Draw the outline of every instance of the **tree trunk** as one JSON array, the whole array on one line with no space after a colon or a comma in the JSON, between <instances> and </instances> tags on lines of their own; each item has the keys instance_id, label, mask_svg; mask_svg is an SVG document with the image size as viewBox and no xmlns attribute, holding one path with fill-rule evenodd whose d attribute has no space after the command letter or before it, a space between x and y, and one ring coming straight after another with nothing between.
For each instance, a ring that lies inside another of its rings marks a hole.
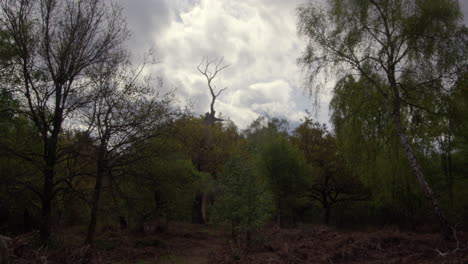
<instances>
[{"instance_id":1,"label":"tree trunk","mask_svg":"<svg viewBox=\"0 0 468 264\"><path fill-rule=\"evenodd\" d=\"M95 232L96 228L99 208L99 204L102 188L102 184L103 176L105 172L104 155L103 153L99 153L97 164L97 170L96 179L93 196L92 201L91 216L86 239L85 244L91 245L94 241Z\"/></svg>"},{"instance_id":2,"label":"tree trunk","mask_svg":"<svg viewBox=\"0 0 468 264\"><path fill-rule=\"evenodd\" d=\"M0 264L8 264L10 263L9 258L9 252L8 248L7 237L4 237L0 235Z\"/></svg>"},{"instance_id":3,"label":"tree trunk","mask_svg":"<svg viewBox=\"0 0 468 264\"><path fill-rule=\"evenodd\" d=\"M96 227L98 214L100 197L102 185L102 175L98 173L97 175L96 182L93 195L92 204L91 215L90 222L88 226L88 230L86 239L85 244L92 244L94 240L94 238Z\"/></svg>"},{"instance_id":4,"label":"tree trunk","mask_svg":"<svg viewBox=\"0 0 468 264\"><path fill-rule=\"evenodd\" d=\"M198 192L193 202L192 209L192 223L197 224L202 224L203 219L201 213L201 207L202 195L199 193Z\"/></svg>"},{"instance_id":5,"label":"tree trunk","mask_svg":"<svg viewBox=\"0 0 468 264\"><path fill-rule=\"evenodd\" d=\"M42 199L40 235L41 241L46 244L49 242L51 231L52 209L52 202L54 194L54 184L53 184L55 161L55 153L56 149L55 146L47 145L46 147L47 149L45 158L46 160L46 166L43 173L44 175L44 181Z\"/></svg>"},{"instance_id":6,"label":"tree trunk","mask_svg":"<svg viewBox=\"0 0 468 264\"><path fill-rule=\"evenodd\" d=\"M215 122L215 113L212 107L211 112L206 114L204 122L205 126L203 132L202 144L202 148L213 149L214 147L214 143L213 136L211 132L210 127L214 126ZM208 222L206 210L207 211L208 192L204 190L201 194L200 209L199 207L200 212L201 220L200 218L202 224L206 224ZM201 160L200 159L199 170L210 173L213 177L213 173L208 169L207 165L209 157L206 157Z\"/></svg>"},{"instance_id":7,"label":"tree trunk","mask_svg":"<svg viewBox=\"0 0 468 264\"><path fill-rule=\"evenodd\" d=\"M278 197L277 208L278 212L277 213L277 224L279 228L283 228L284 223L282 215L281 201Z\"/></svg>"},{"instance_id":8,"label":"tree trunk","mask_svg":"<svg viewBox=\"0 0 468 264\"><path fill-rule=\"evenodd\" d=\"M49 240L51 231L50 229L51 221L51 208L52 208L50 199L46 197L43 197L42 200L41 224L40 229L40 240L45 244L47 244Z\"/></svg>"},{"instance_id":9,"label":"tree trunk","mask_svg":"<svg viewBox=\"0 0 468 264\"><path fill-rule=\"evenodd\" d=\"M51 232L52 210L52 201L54 198L55 193L54 188L54 183L55 167L57 160L57 149L59 136L63 119L63 109L61 108L62 90L62 86L56 84L56 91L55 108L53 114L52 130L49 137L49 130L44 126L41 131L43 142L43 157L45 164L43 173L44 177L44 181L42 197L42 210L40 232L40 239L45 244L49 242ZM37 126L40 130L41 126Z\"/></svg>"},{"instance_id":10,"label":"tree trunk","mask_svg":"<svg viewBox=\"0 0 468 264\"><path fill-rule=\"evenodd\" d=\"M448 137L447 140L448 145L447 148L447 177L448 183L449 197L450 207L453 207L453 184L452 165L452 142L450 132L451 134L450 127L450 120L449 123L449 131L447 137Z\"/></svg>"},{"instance_id":11,"label":"tree trunk","mask_svg":"<svg viewBox=\"0 0 468 264\"><path fill-rule=\"evenodd\" d=\"M252 231L248 230L246 232L246 239L245 237L246 242L245 243L246 249L249 249L252 243L251 232Z\"/></svg>"},{"instance_id":12,"label":"tree trunk","mask_svg":"<svg viewBox=\"0 0 468 264\"><path fill-rule=\"evenodd\" d=\"M442 235L448 240L452 235L452 230L436 196L426 180L420 167L413 150L404 131L404 130L401 118L401 100L398 89L394 76L389 76L390 85L394 96L393 114L392 114L396 132L400 140L414 175L415 175L421 187L426 198L430 201L434 211L434 213L438 220L440 225Z\"/></svg>"},{"instance_id":13,"label":"tree trunk","mask_svg":"<svg viewBox=\"0 0 468 264\"><path fill-rule=\"evenodd\" d=\"M201 207L201 213L203 224L206 224L207 222L207 213L206 215L207 207L208 194L205 190L202 194Z\"/></svg>"},{"instance_id":14,"label":"tree trunk","mask_svg":"<svg viewBox=\"0 0 468 264\"><path fill-rule=\"evenodd\" d=\"M32 230L32 223L31 216L28 209L26 207L23 212L23 226L22 231L25 233L31 232Z\"/></svg>"},{"instance_id":15,"label":"tree trunk","mask_svg":"<svg viewBox=\"0 0 468 264\"><path fill-rule=\"evenodd\" d=\"M329 205L324 205L324 223L327 225L331 224L330 223L331 209Z\"/></svg>"}]
</instances>

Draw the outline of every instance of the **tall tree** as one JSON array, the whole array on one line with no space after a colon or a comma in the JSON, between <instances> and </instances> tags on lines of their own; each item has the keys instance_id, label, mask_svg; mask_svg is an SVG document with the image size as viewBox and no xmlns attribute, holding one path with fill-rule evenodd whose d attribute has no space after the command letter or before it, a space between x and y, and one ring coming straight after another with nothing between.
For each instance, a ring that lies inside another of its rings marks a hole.
<instances>
[{"instance_id":1,"label":"tall tree","mask_svg":"<svg viewBox=\"0 0 468 264\"><path fill-rule=\"evenodd\" d=\"M43 179L43 187L40 193L42 204L42 216L40 232L41 240L48 241L50 233L52 210L52 201L57 192L56 165L60 157L58 141L64 122L74 111L85 103L84 88L87 80L84 74L84 70L97 63L111 60L120 55L121 45L128 35L119 8L102 0L67 0L63 1L51 0L2 0L0 3L2 27L11 38L10 46L14 47L17 57L14 62L16 80L12 83L11 87L24 102L24 110L35 124L41 136L42 141Z\"/></svg>"},{"instance_id":2,"label":"tall tree","mask_svg":"<svg viewBox=\"0 0 468 264\"><path fill-rule=\"evenodd\" d=\"M332 208L339 204L367 200L369 197L369 193L360 181L346 166L344 160L338 153L335 137L328 131L325 125L321 125L317 122L313 122L310 117L306 117L303 123L298 126L294 131L291 141L300 149L311 168L310 172L308 176L313 180L309 189L309 196L320 204L324 211L324 221L327 226L330 222Z\"/></svg>"},{"instance_id":3,"label":"tall tree","mask_svg":"<svg viewBox=\"0 0 468 264\"><path fill-rule=\"evenodd\" d=\"M386 113L385 106L381 101L377 89L370 85L368 79L361 77L358 81L351 76L341 80L335 87L333 98L330 103L331 117L337 142L337 148L341 157L345 160L347 165L373 193L369 213L373 216L384 215L382 221L402 224L408 220L412 221L416 208L427 208L423 206L424 198L419 195L416 178L412 177L410 168L390 121L390 113ZM414 132L410 135L415 141L420 139ZM418 144L417 150L420 150L422 144Z\"/></svg>"},{"instance_id":4,"label":"tall tree","mask_svg":"<svg viewBox=\"0 0 468 264\"><path fill-rule=\"evenodd\" d=\"M160 135L168 128L174 114L170 111L173 95L159 96L151 82L143 82L138 79L145 65L136 70L128 60L118 60L99 64L90 68L89 74L91 82L90 88L93 92L92 105L87 113L85 123L89 125L89 131L96 141L96 178L92 200L91 216L86 241L87 245L93 243L98 215L100 199L104 188L103 181L108 176L108 183L112 181L111 177L113 170L146 157L137 154L150 139Z\"/></svg>"},{"instance_id":5,"label":"tall tree","mask_svg":"<svg viewBox=\"0 0 468 264\"><path fill-rule=\"evenodd\" d=\"M258 161L257 165L261 174L265 177L272 192L277 222L279 227L283 227L289 224L295 224L298 217L298 210L309 204L309 199L307 196L307 190L310 184L306 174L306 164L303 156L299 149L291 143L288 137L287 130L287 121L274 118L270 119L261 117L254 121L245 133L250 144L250 150Z\"/></svg>"},{"instance_id":6,"label":"tall tree","mask_svg":"<svg viewBox=\"0 0 468 264\"><path fill-rule=\"evenodd\" d=\"M323 7L310 2L298 8L299 21L298 32L308 40L308 45L299 63L304 66L309 75L309 81L315 81L323 70L338 69L336 77L341 78L345 75L358 73L368 79L379 92L387 112L391 115L394 131L398 136L412 170L420 185L424 194L431 203L435 214L439 221L442 233L447 237L451 236L452 230L436 196L424 177L422 170L406 133L405 122L402 118L402 106L409 105L420 106L408 95L413 94L420 97L430 90L442 94L451 86L454 74L461 69L466 68L466 42L467 32L461 24L461 12L457 1L453 0L404 1L392 0L367 0L363 1L341 0L328 0Z\"/></svg>"},{"instance_id":7,"label":"tall tree","mask_svg":"<svg viewBox=\"0 0 468 264\"><path fill-rule=\"evenodd\" d=\"M270 219L273 206L271 192L268 187L266 178L258 172L253 160L242 158L237 154L226 164L223 172L220 176L217 185L218 196L213 206L212 219L214 223L225 224L231 227L231 236L240 243L244 243L247 247L251 246L251 234L263 224Z\"/></svg>"},{"instance_id":8,"label":"tall tree","mask_svg":"<svg viewBox=\"0 0 468 264\"><path fill-rule=\"evenodd\" d=\"M228 65L223 65L223 58L219 59L210 60L204 58L201 63L197 66L197 70L206 78L209 91L211 96L210 111L205 114L205 118L204 122L205 126L203 133L203 135L201 147L205 149L212 149L215 147L212 133L211 128L217 123L224 120L216 117L216 112L214 107L216 100L227 87L219 89L213 84L213 81L220 72L230 66ZM206 213L207 209L207 192L203 192L201 196L200 210L203 222L206 223L207 221L207 217ZM199 159L200 163L198 164L202 171L209 172L205 167L209 160L210 159L209 155L205 155Z\"/></svg>"},{"instance_id":9,"label":"tall tree","mask_svg":"<svg viewBox=\"0 0 468 264\"><path fill-rule=\"evenodd\" d=\"M218 89L213 83L213 81L218 74L220 72L231 65L223 65L223 58L219 59L211 60L204 58L201 63L197 66L197 70L203 75L205 76L210 93L211 97L210 110L205 117L205 124L209 126L214 125L216 121L221 121L223 120L216 117L216 112L214 107L216 100L221 94L223 92L227 89L227 87L221 88L223 89Z\"/></svg>"}]
</instances>

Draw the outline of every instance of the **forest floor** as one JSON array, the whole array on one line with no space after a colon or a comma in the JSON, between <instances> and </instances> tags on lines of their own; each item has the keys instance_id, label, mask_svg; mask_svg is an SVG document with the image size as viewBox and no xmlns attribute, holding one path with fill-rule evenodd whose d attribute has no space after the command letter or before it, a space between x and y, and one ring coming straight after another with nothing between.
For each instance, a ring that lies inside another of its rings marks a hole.
<instances>
[{"instance_id":1,"label":"forest floor","mask_svg":"<svg viewBox=\"0 0 468 264\"><path fill-rule=\"evenodd\" d=\"M81 235L70 236L71 231L62 237L62 244L48 248L35 248L30 245L24 245L28 235L20 236L14 239L15 247L13 254L12 264L28 264L32 263L51 264L86 264L90 263L137 264L179 264L250 263L254 264L311 263L396 263L400 264L411 263L468 263L467 233L458 233L460 250L453 251L458 247L456 242L446 242L437 234L429 234L402 232L395 229L385 229L367 232L345 231L318 225L305 225L291 229L267 228L258 234L249 248L242 250L235 246L218 230L208 226L185 224L171 224L167 232L151 236L138 235L128 232L107 232L97 237L95 247L80 247ZM449 253L443 257L441 253Z\"/></svg>"}]
</instances>

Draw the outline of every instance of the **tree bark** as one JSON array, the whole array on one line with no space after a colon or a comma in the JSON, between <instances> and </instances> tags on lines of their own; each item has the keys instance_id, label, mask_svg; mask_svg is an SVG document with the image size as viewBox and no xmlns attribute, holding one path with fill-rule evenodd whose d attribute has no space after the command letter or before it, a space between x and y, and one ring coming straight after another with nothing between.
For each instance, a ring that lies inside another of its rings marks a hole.
<instances>
[{"instance_id":1,"label":"tree bark","mask_svg":"<svg viewBox=\"0 0 468 264\"><path fill-rule=\"evenodd\" d=\"M392 114L396 132L404 149L406 156L412 170L418 181L420 186L422 189L425 196L430 202L433 208L434 213L437 218L438 219L442 235L447 239L451 238L452 234L452 230L446 217L435 194L432 189L429 185L424 176L413 150L404 131L404 130L401 118L401 100L397 85L396 80L393 75L389 75L390 88L392 89L393 97L393 112Z\"/></svg>"}]
</instances>

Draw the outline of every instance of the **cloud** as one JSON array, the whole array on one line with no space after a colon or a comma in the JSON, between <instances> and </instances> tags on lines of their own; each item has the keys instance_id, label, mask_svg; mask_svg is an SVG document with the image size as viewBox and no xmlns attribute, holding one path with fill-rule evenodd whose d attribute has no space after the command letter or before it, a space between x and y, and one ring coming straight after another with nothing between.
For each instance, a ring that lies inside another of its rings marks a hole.
<instances>
[{"instance_id":1,"label":"cloud","mask_svg":"<svg viewBox=\"0 0 468 264\"><path fill-rule=\"evenodd\" d=\"M212 59L224 57L224 62L231 65L217 76L214 82L217 87L230 87L218 99L215 107L218 112L228 116L243 128L260 115L268 114L272 116L285 117L292 123L298 123L304 115L305 109L313 109L313 100L304 94L304 79L296 62L306 44L297 36L296 25L296 7L305 0L242 0L236 1L220 0L119 0L124 3L129 20L129 25L137 40L133 42L136 50L142 47L144 43L150 43L154 46L161 64L151 69L153 74L164 77L167 86L177 88L177 96L182 104L192 104L197 115L208 112L211 98L204 77L195 68L205 56ZM330 92L320 97L316 117L319 122L329 123L328 106L331 96ZM460 5L467 21L468 4L461 1Z\"/></svg>"},{"instance_id":2,"label":"cloud","mask_svg":"<svg viewBox=\"0 0 468 264\"><path fill-rule=\"evenodd\" d=\"M119 0L124 7L133 36L130 46L137 53L143 53L149 46L154 46L161 64L151 68L152 73L163 78L168 86L177 88L176 93L182 105L192 103L197 114L208 112L211 98L204 77L195 69L203 57L224 59L230 66L220 73L213 83L218 87L230 87L218 99L215 106L217 112L229 117L242 128L246 127L251 121L260 115L268 114L272 116L284 117L296 124L304 115L304 110L312 108L312 100L304 94L303 77L295 61L300 56L305 46L304 42L298 38L296 31L296 8L303 0L237 0ZM328 123L328 104L331 97L331 93L321 96L316 117L320 122ZM468 4L461 1L462 12L468 14ZM465 24L468 18L465 14Z\"/></svg>"},{"instance_id":3,"label":"cloud","mask_svg":"<svg viewBox=\"0 0 468 264\"><path fill-rule=\"evenodd\" d=\"M175 1L168 6L174 14L168 27L153 34L153 39L162 62L156 73L165 76L166 81L178 88L177 94L184 102L193 101L196 113L204 113L209 110L210 96L205 78L195 68L205 56L211 59L224 57L224 61L231 66L220 72L214 82L217 87L230 87L218 99L215 107L218 112L228 116L243 129L256 117L267 113L273 116L285 117L299 122L299 116L303 116L305 108L310 108L308 99L303 96L295 96L302 93L300 86L302 79L295 61L300 55L305 45L297 36L295 9L299 1L285 1L249 0L239 1L217 0L202 0L200 1Z\"/></svg>"},{"instance_id":4,"label":"cloud","mask_svg":"<svg viewBox=\"0 0 468 264\"><path fill-rule=\"evenodd\" d=\"M460 8L462 12L463 15L464 13L464 22L465 26L468 26L468 2L465 0L461 0L463 1L459 1L460 5Z\"/></svg>"},{"instance_id":5,"label":"cloud","mask_svg":"<svg viewBox=\"0 0 468 264\"><path fill-rule=\"evenodd\" d=\"M166 0L118 0L118 3L123 7L127 20L128 26L131 32L131 38L129 42L130 49L136 53L143 53L154 45L154 42L151 36L160 32L164 29L168 27L171 22L171 16L170 7Z\"/></svg>"}]
</instances>

